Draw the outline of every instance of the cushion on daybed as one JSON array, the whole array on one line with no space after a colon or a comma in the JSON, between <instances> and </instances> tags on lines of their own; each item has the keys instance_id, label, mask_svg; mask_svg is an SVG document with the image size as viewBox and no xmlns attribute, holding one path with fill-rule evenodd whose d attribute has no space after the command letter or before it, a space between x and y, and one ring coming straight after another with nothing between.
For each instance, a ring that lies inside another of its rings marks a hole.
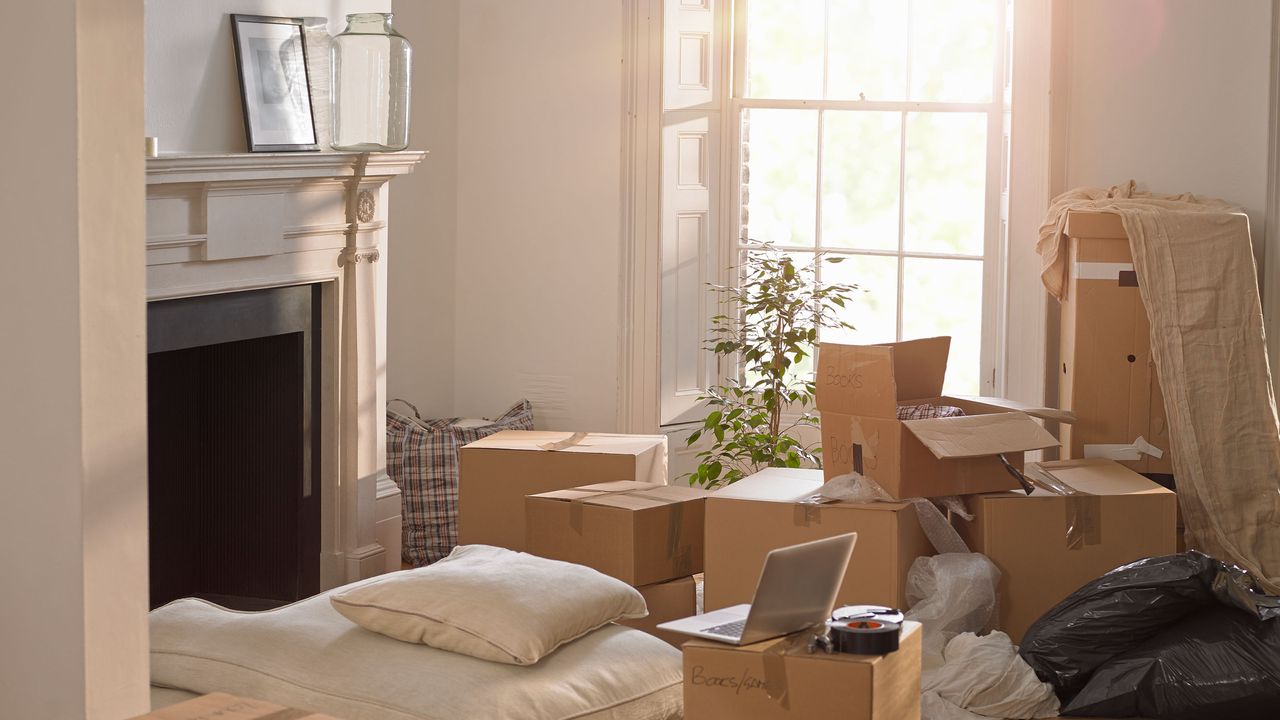
<instances>
[{"instance_id":1,"label":"cushion on daybed","mask_svg":"<svg viewBox=\"0 0 1280 720\"><path fill-rule=\"evenodd\" d=\"M254 613L231 611L197 599L180 599L150 613L152 683L201 693L221 691L329 714L349 720L669 720L681 717L681 655L677 649L643 632L612 624L590 633L528 667L490 662L417 644L406 643L358 627L334 611L328 595L350 591L374 581L362 581L276 610Z\"/></svg>"},{"instance_id":2,"label":"cushion on daybed","mask_svg":"<svg viewBox=\"0 0 1280 720\"><path fill-rule=\"evenodd\" d=\"M335 609L351 621L367 629L404 641L422 644L486 660L529 666L564 644L615 620L647 616L645 601L635 588L587 567L485 545L458 546L449 556L430 566L393 573L329 597Z\"/></svg>"}]
</instances>

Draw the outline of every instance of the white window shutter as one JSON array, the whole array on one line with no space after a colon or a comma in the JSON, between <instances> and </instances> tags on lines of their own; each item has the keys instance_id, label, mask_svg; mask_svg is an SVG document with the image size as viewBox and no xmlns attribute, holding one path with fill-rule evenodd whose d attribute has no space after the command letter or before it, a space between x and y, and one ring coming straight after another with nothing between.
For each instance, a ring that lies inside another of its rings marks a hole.
<instances>
[{"instance_id":1,"label":"white window shutter","mask_svg":"<svg viewBox=\"0 0 1280 720\"><path fill-rule=\"evenodd\" d=\"M666 425L700 419L697 399L719 376L714 356L705 350L711 316L716 313L716 299L706 284L717 281L721 225L719 211L723 68L726 0L665 0L661 188L661 365L660 370L661 422Z\"/></svg>"}]
</instances>

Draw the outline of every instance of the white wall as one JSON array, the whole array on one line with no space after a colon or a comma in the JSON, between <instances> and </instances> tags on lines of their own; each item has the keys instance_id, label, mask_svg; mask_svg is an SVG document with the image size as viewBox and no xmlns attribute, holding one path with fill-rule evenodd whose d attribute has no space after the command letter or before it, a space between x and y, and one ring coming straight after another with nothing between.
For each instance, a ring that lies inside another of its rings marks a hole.
<instances>
[{"instance_id":1,"label":"white wall","mask_svg":"<svg viewBox=\"0 0 1280 720\"><path fill-rule=\"evenodd\" d=\"M620 257L622 4L597 0L545 0L535 3L498 0L466 0L461 3L459 35L455 369L455 411L465 415L493 415L522 395L533 401L540 427L606 431L616 428Z\"/></svg>"},{"instance_id":2,"label":"white wall","mask_svg":"<svg viewBox=\"0 0 1280 720\"><path fill-rule=\"evenodd\" d=\"M345 14L356 12L390 12L391 0L146 0L146 135L158 137L162 152L245 152L246 148L229 13L293 17L327 17L332 35L345 28Z\"/></svg>"},{"instance_id":3,"label":"white wall","mask_svg":"<svg viewBox=\"0 0 1280 720\"><path fill-rule=\"evenodd\" d=\"M0 268L0 333L6 348L0 363L0 477L6 494L0 505L0 574L5 592L0 593L0 695L3 717L118 720L148 711L148 678L144 277L142 1L47 0L24 9L23 18L31 27L60 28L54 33L15 32L0 47L0 61L7 68L29 68L33 58L41 58L39 72L0 72L0 96L5 97L4 129L13 139L0 175L0 212L7 220L6 239L22 250Z\"/></svg>"},{"instance_id":4,"label":"white wall","mask_svg":"<svg viewBox=\"0 0 1280 720\"><path fill-rule=\"evenodd\" d=\"M455 259L457 194L458 50L459 0L397 0L394 5L396 27L414 44L410 146L430 151L414 173L391 182L389 251L387 256L388 294L387 382L389 399L401 398L413 402L426 417L452 417L454 400Z\"/></svg>"},{"instance_id":5,"label":"white wall","mask_svg":"<svg viewBox=\"0 0 1280 720\"><path fill-rule=\"evenodd\" d=\"M1226 3L1197 0L1072 0L1070 8L1065 186L1108 186L1135 179L1146 189L1160 193L1190 192L1219 197L1243 206L1249 213L1255 241L1260 239L1265 210L1267 176L1271 0L1232 0Z\"/></svg>"}]
</instances>

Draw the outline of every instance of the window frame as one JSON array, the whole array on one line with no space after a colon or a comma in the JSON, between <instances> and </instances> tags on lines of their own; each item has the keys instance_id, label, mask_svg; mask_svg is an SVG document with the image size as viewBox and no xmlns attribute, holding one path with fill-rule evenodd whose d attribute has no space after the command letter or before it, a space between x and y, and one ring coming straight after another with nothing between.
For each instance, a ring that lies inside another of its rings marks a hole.
<instances>
[{"instance_id":1,"label":"window frame","mask_svg":"<svg viewBox=\"0 0 1280 720\"><path fill-rule=\"evenodd\" d=\"M910 258L952 259L983 263L982 324L979 395L1003 396L1007 337L1008 208L1011 86L1011 24L1013 0L996 0L996 42L990 102L901 101L749 98L745 94L746 74L747 0L729 0L732 29L725 52L730 71L723 98L725 178L731 179L731 187L722 189L721 225L718 241L722 257L739 258L749 248L742 236L742 123L744 111L754 109L813 110L817 112L816 182L814 246L773 244L780 251L822 252L829 256L873 256L897 258L896 338L903 341L903 314L905 259ZM905 203L907 124L910 112L984 113L987 117L987 141L983 252L981 256L906 250L903 211ZM829 111L900 112L898 247L895 251L822 247L822 193L825 114ZM824 27L823 68L824 96L829 76L827 69L830 27ZM906 0L908 28L914 0ZM737 282L736 273L730 273L725 282ZM737 368L722 369L722 380L726 375ZM908 63L906 82L910 86L910 67ZM824 0L828 9L832 0Z\"/></svg>"}]
</instances>

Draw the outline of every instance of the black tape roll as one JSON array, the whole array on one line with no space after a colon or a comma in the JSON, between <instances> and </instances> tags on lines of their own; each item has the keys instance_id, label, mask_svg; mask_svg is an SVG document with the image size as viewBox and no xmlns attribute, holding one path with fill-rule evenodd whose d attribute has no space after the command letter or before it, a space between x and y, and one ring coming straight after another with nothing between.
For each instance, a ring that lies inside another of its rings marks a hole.
<instances>
[{"instance_id":1,"label":"black tape roll","mask_svg":"<svg viewBox=\"0 0 1280 720\"><path fill-rule=\"evenodd\" d=\"M881 655L896 651L899 647L900 624L873 620L857 620L845 623L829 623L829 634L833 649L837 652L866 655Z\"/></svg>"}]
</instances>

